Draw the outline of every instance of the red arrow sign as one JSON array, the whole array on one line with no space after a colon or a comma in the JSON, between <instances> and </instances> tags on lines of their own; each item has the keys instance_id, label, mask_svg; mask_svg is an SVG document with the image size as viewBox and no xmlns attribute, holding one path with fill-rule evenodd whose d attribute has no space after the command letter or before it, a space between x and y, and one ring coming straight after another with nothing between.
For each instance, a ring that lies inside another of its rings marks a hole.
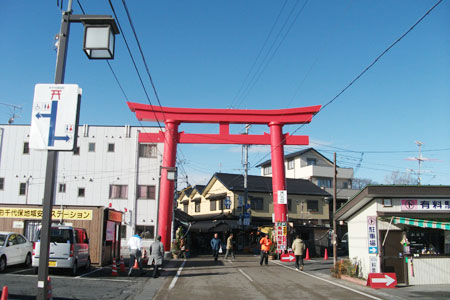
<instances>
[{"instance_id":1,"label":"red arrow sign","mask_svg":"<svg viewBox=\"0 0 450 300\"><path fill-rule=\"evenodd\" d=\"M368 276L367 285L373 288L394 288L397 284L396 274L394 273L370 273Z\"/></svg>"},{"instance_id":2,"label":"red arrow sign","mask_svg":"<svg viewBox=\"0 0 450 300\"><path fill-rule=\"evenodd\" d=\"M281 254L280 260L283 262L291 262L295 260L295 255L291 253L287 253L289 254Z\"/></svg>"}]
</instances>

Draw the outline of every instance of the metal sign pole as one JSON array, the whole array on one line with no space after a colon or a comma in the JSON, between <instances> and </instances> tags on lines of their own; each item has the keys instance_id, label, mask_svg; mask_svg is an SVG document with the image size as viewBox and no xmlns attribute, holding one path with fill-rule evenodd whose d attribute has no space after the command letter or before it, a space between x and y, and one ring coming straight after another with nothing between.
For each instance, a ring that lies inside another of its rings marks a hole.
<instances>
[{"instance_id":1,"label":"metal sign pole","mask_svg":"<svg viewBox=\"0 0 450 300\"><path fill-rule=\"evenodd\" d=\"M56 167L58 154L58 151L54 150L48 150L47 159L45 182L44 196L42 208L43 209L42 220L42 225L40 237L40 254L38 274L38 281L37 286L38 288L37 299L42 300L47 299L48 287L48 283L47 279L48 275L49 247L49 240L51 226L52 210L54 200L55 182ZM71 0L69 3L67 11L63 13L59 38L55 76L55 84L60 84L64 83L65 63L66 61L68 37L70 28Z\"/></svg>"}]
</instances>

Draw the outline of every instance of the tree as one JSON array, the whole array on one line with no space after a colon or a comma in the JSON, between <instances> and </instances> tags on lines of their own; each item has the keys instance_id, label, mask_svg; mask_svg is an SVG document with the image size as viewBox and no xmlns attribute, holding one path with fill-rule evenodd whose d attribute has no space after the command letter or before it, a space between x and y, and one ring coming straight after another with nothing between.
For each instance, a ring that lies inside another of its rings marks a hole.
<instances>
[{"instance_id":1,"label":"tree","mask_svg":"<svg viewBox=\"0 0 450 300\"><path fill-rule=\"evenodd\" d=\"M356 189L360 190L364 188L368 185L370 185L379 184L368 178L353 178L352 181L352 189Z\"/></svg>"},{"instance_id":2,"label":"tree","mask_svg":"<svg viewBox=\"0 0 450 300\"><path fill-rule=\"evenodd\" d=\"M397 170L398 171L394 171L390 174L385 176L385 182L386 184L403 185L416 185L417 183L415 179L411 177L410 173L401 172Z\"/></svg>"}]
</instances>

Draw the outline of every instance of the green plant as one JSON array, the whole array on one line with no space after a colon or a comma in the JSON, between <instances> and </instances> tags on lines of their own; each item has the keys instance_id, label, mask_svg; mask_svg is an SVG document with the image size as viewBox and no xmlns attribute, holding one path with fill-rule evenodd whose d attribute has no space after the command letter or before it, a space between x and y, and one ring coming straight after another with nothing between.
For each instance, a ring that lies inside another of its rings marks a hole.
<instances>
[{"instance_id":1,"label":"green plant","mask_svg":"<svg viewBox=\"0 0 450 300\"><path fill-rule=\"evenodd\" d=\"M175 239L176 240L172 241L171 247L171 251L172 253L177 255L179 254L181 249L180 248L181 238L182 240L183 234L182 228L181 226L176 230Z\"/></svg>"},{"instance_id":2,"label":"green plant","mask_svg":"<svg viewBox=\"0 0 450 300\"><path fill-rule=\"evenodd\" d=\"M269 250L269 255L276 255L277 245L278 244L274 241L273 236L273 229L269 229L268 233L268 237L272 242L272 244Z\"/></svg>"},{"instance_id":3,"label":"green plant","mask_svg":"<svg viewBox=\"0 0 450 300\"><path fill-rule=\"evenodd\" d=\"M343 275L347 275L348 276L357 278L358 276L358 264L353 263L350 259L342 259L338 261L337 261L336 265L331 268L331 272L333 277L340 278L342 274Z\"/></svg>"}]
</instances>

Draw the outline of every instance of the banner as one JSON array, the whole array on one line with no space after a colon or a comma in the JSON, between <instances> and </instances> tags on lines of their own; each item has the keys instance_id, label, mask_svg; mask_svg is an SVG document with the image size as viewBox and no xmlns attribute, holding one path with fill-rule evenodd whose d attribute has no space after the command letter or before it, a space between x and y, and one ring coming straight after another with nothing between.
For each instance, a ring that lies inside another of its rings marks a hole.
<instances>
[{"instance_id":1,"label":"banner","mask_svg":"<svg viewBox=\"0 0 450 300\"><path fill-rule=\"evenodd\" d=\"M12 218L35 219L42 219L42 208L20 208L4 207L0 207L0 218ZM52 219L60 219L61 217L65 220L92 220L92 216L93 214L92 210L88 210L62 209L52 209Z\"/></svg>"}]
</instances>

